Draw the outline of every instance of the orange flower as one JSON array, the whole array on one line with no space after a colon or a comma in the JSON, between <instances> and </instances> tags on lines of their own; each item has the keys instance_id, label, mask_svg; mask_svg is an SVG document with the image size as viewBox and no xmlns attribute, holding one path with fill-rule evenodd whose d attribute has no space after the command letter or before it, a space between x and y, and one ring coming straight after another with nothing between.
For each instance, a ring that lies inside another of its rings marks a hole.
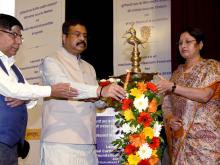
<instances>
[{"instance_id":1,"label":"orange flower","mask_svg":"<svg viewBox=\"0 0 220 165\"><path fill-rule=\"evenodd\" d=\"M156 98L153 98L151 102L149 103L148 112L153 113L155 113L157 109L157 102Z\"/></svg>"},{"instance_id":2,"label":"orange flower","mask_svg":"<svg viewBox=\"0 0 220 165\"><path fill-rule=\"evenodd\" d=\"M148 89L149 89L154 92L157 92L157 88L155 84L151 82L147 82L147 84L146 84Z\"/></svg>"},{"instance_id":3,"label":"orange flower","mask_svg":"<svg viewBox=\"0 0 220 165\"><path fill-rule=\"evenodd\" d=\"M146 91L147 91L147 85L143 82L138 82L137 85L139 90L143 93Z\"/></svg>"},{"instance_id":4,"label":"orange flower","mask_svg":"<svg viewBox=\"0 0 220 165\"><path fill-rule=\"evenodd\" d=\"M132 145L136 147L140 147L142 144L147 143L145 141L145 137L143 133L139 133L141 134L134 134L129 136L129 140Z\"/></svg>"},{"instance_id":5,"label":"orange flower","mask_svg":"<svg viewBox=\"0 0 220 165\"><path fill-rule=\"evenodd\" d=\"M159 162L159 158L157 157L151 156L153 157L149 158L149 164L152 165L157 165Z\"/></svg>"}]
</instances>

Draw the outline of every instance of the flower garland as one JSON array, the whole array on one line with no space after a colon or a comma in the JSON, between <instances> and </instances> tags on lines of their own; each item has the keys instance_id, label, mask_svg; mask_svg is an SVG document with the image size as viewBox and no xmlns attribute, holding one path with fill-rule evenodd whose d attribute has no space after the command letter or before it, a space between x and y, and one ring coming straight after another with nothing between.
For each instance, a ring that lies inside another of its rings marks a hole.
<instances>
[{"instance_id":1,"label":"flower garland","mask_svg":"<svg viewBox=\"0 0 220 165\"><path fill-rule=\"evenodd\" d=\"M116 147L116 151L120 156L120 164L127 165L139 165L158 164L160 158L162 153L162 147L163 140L160 136L163 122L158 120L162 115L162 111L157 107L160 102L160 97L156 86L153 82L141 80L133 80L128 83L126 87L127 97L120 101L115 100L112 98L104 98L105 102L111 107L115 108L116 112L116 122L115 124L119 130L120 137L111 143ZM101 80L99 84L102 86L108 85L110 83L117 83L123 86L123 82L119 79L115 79L111 78L107 80Z\"/></svg>"}]
</instances>

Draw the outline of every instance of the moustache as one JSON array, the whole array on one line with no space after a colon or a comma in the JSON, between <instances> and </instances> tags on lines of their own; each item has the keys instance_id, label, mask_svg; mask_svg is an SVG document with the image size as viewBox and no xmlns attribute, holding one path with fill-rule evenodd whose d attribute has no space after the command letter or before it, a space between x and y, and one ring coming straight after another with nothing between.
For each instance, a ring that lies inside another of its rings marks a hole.
<instances>
[{"instance_id":1,"label":"moustache","mask_svg":"<svg viewBox=\"0 0 220 165\"><path fill-rule=\"evenodd\" d=\"M75 45L77 46L83 44L84 47L88 46L87 45L85 41L80 41L82 42L79 42Z\"/></svg>"}]
</instances>

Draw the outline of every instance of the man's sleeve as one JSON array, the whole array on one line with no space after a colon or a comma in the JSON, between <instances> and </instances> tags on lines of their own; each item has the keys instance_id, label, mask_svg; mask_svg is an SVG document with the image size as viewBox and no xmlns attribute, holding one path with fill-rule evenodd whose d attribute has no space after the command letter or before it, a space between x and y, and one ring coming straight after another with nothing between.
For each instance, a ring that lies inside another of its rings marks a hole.
<instances>
[{"instance_id":1,"label":"man's sleeve","mask_svg":"<svg viewBox=\"0 0 220 165\"><path fill-rule=\"evenodd\" d=\"M50 57L46 57L48 58L45 58L41 66L40 67L40 72L42 76L43 80L45 84L50 85L57 83L67 83L71 84L71 86L79 91L79 95L76 97L73 98L76 99L81 99L92 98L97 97L97 91L98 85L88 85L83 83L79 83L71 81L65 74L59 66L57 61L54 59Z\"/></svg>"},{"instance_id":2,"label":"man's sleeve","mask_svg":"<svg viewBox=\"0 0 220 165\"><path fill-rule=\"evenodd\" d=\"M20 83L12 81L11 78L2 71L0 71L0 93L5 96L8 97L10 97L22 100L28 100L37 98L46 97L50 96L51 92L51 87L49 86L47 86L31 85L27 83Z\"/></svg>"}]
</instances>

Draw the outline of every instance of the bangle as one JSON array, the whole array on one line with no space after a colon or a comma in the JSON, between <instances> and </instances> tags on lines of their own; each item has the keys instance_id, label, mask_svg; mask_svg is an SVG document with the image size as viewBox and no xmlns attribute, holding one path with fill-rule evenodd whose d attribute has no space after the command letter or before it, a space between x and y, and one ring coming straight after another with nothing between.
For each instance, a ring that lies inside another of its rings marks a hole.
<instances>
[{"instance_id":1,"label":"bangle","mask_svg":"<svg viewBox=\"0 0 220 165\"><path fill-rule=\"evenodd\" d=\"M102 91L105 86L101 86L100 93L99 94L99 98L103 97L102 96Z\"/></svg>"},{"instance_id":2,"label":"bangle","mask_svg":"<svg viewBox=\"0 0 220 165\"><path fill-rule=\"evenodd\" d=\"M173 84L171 92L174 93L176 88L176 83L174 81L174 84Z\"/></svg>"}]
</instances>

